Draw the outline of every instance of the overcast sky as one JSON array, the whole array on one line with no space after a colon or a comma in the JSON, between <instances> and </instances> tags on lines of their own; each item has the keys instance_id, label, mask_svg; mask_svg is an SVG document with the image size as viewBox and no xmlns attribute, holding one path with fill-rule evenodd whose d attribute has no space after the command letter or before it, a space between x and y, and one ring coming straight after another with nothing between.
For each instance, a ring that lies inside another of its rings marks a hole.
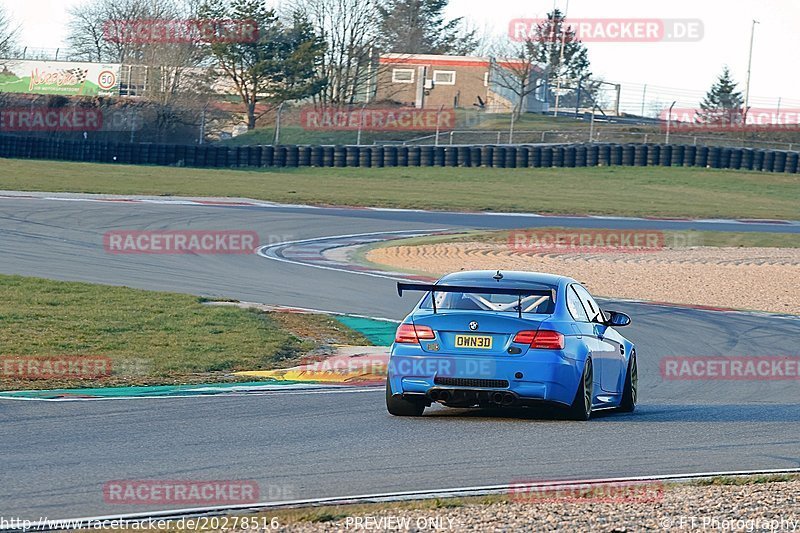
<instances>
[{"instance_id":1,"label":"overcast sky","mask_svg":"<svg viewBox=\"0 0 800 533\"><path fill-rule=\"evenodd\" d=\"M593 74L623 86L623 106L629 109L642 99L643 84L648 84L647 99L678 100L679 105L692 105L710 86L726 63L743 90L746 76L749 41L752 20L757 19L751 88L751 106L776 107L778 96L783 99L782 106L800 107L800 73L795 56L800 48L800 1L790 0L570 0L568 18L644 18L699 19L704 23L704 37L700 42L630 43L587 42ZM66 9L83 0L0 0L23 26L21 44L32 47L56 48L64 44ZM451 0L447 15L464 17L483 32L506 35L510 19L542 17L553 8L555 0ZM567 0L557 0L556 4L563 10L567 8Z\"/></svg>"}]
</instances>

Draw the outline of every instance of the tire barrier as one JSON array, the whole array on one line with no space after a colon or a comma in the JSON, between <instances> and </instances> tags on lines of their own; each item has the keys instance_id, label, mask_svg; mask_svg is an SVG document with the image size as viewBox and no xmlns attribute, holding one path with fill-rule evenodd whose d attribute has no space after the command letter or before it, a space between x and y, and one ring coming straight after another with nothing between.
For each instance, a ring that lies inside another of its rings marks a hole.
<instances>
[{"instance_id":1,"label":"tire barrier","mask_svg":"<svg viewBox=\"0 0 800 533\"><path fill-rule=\"evenodd\" d=\"M433 166L434 156L433 158L434 146L422 146L420 149L420 166L426 167Z\"/></svg>"},{"instance_id":2,"label":"tire barrier","mask_svg":"<svg viewBox=\"0 0 800 533\"><path fill-rule=\"evenodd\" d=\"M311 166L316 167L321 167L323 158L323 151L322 146L312 146L310 152L311 152L310 157L310 162Z\"/></svg>"},{"instance_id":3,"label":"tire barrier","mask_svg":"<svg viewBox=\"0 0 800 533\"><path fill-rule=\"evenodd\" d=\"M798 173L798 163L800 158L800 154L796 152L789 152L787 155L786 165L784 171L787 173Z\"/></svg>"},{"instance_id":4,"label":"tire barrier","mask_svg":"<svg viewBox=\"0 0 800 533\"><path fill-rule=\"evenodd\" d=\"M481 157L482 153L482 148L478 146L469 146L470 157L469 155L470 163L471 167L478 167L482 166L482 161Z\"/></svg>"},{"instance_id":5,"label":"tire barrier","mask_svg":"<svg viewBox=\"0 0 800 533\"><path fill-rule=\"evenodd\" d=\"M369 168L392 167L432 167L547 168L558 167L635 166L692 167L788 173L800 173L800 152L779 150L686 145L593 143L542 145L444 145L440 146L354 145L261 145L232 147L213 145L130 144L113 142L81 141L0 135L0 158L34 159L209 168L280 167L360 167Z\"/></svg>"},{"instance_id":6,"label":"tire barrier","mask_svg":"<svg viewBox=\"0 0 800 533\"><path fill-rule=\"evenodd\" d=\"M397 147L395 146L384 146L384 167L394 167L398 166Z\"/></svg>"},{"instance_id":7,"label":"tire barrier","mask_svg":"<svg viewBox=\"0 0 800 533\"><path fill-rule=\"evenodd\" d=\"M646 145L634 145L634 157L633 166L646 166L647 162L648 146Z\"/></svg>"},{"instance_id":8,"label":"tire barrier","mask_svg":"<svg viewBox=\"0 0 800 533\"><path fill-rule=\"evenodd\" d=\"M481 166L485 167L489 167L493 166L494 147L490 145L486 145L481 148L481 159L482 163Z\"/></svg>"},{"instance_id":9,"label":"tire barrier","mask_svg":"<svg viewBox=\"0 0 800 533\"><path fill-rule=\"evenodd\" d=\"M599 162L599 147L593 144L586 147L586 166L597 166Z\"/></svg>"},{"instance_id":10,"label":"tire barrier","mask_svg":"<svg viewBox=\"0 0 800 533\"><path fill-rule=\"evenodd\" d=\"M345 167L346 161L346 150L345 146L338 145L333 147L333 153L332 158L334 167L338 167L340 168Z\"/></svg>"},{"instance_id":11,"label":"tire barrier","mask_svg":"<svg viewBox=\"0 0 800 533\"><path fill-rule=\"evenodd\" d=\"M397 149L397 167L405 167L409 166L409 148L406 146L398 146Z\"/></svg>"},{"instance_id":12,"label":"tire barrier","mask_svg":"<svg viewBox=\"0 0 800 533\"><path fill-rule=\"evenodd\" d=\"M634 162L635 153L635 149L634 145L629 144L622 146L622 156L621 165L626 166L633 166Z\"/></svg>"},{"instance_id":13,"label":"tire barrier","mask_svg":"<svg viewBox=\"0 0 800 533\"><path fill-rule=\"evenodd\" d=\"M530 167L538 168L543 166L543 151L542 147L538 146L533 146L530 151L529 162Z\"/></svg>"},{"instance_id":14,"label":"tire barrier","mask_svg":"<svg viewBox=\"0 0 800 533\"><path fill-rule=\"evenodd\" d=\"M307 167L311 166L311 146L298 146L298 166L303 167ZM352 166L357 166L356 164Z\"/></svg>"},{"instance_id":15,"label":"tire barrier","mask_svg":"<svg viewBox=\"0 0 800 533\"><path fill-rule=\"evenodd\" d=\"M419 146L413 146L408 148L408 166L413 167L417 167L421 165L421 150Z\"/></svg>"},{"instance_id":16,"label":"tire barrier","mask_svg":"<svg viewBox=\"0 0 800 533\"><path fill-rule=\"evenodd\" d=\"M295 168L298 166L299 156L299 150L297 145L286 146L286 166Z\"/></svg>"},{"instance_id":17,"label":"tire barrier","mask_svg":"<svg viewBox=\"0 0 800 533\"><path fill-rule=\"evenodd\" d=\"M502 146L493 147L492 168L506 168L506 148Z\"/></svg>"},{"instance_id":18,"label":"tire barrier","mask_svg":"<svg viewBox=\"0 0 800 533\"><path fill-rule=\"evenodd\" d=\"M368 146L364 147L359 147L359 166L362 167L368 168L372 166L372 148Z\"/></svg>"},{"instance_id":19,"label":"tire barrier","mask_svg":"<svg viewBox=\"0 0 800 533\"><path fill-rule=\"evenodd\" d=\"M451 146L445 147L444 162L445 166L452 167L458 166L458 158L457 160L458 152L458 148Z\"/></svg>"},{"instance_id":20,"label":"tire barrier","mask_svg":"<svg viewBox=\"0 0 800 533\"><path fill-rule=\"evenodd\" d=\"M322 153L322 167L332 167L334 163L334 146L323 146Z\"/></svg>"}]
</instances>

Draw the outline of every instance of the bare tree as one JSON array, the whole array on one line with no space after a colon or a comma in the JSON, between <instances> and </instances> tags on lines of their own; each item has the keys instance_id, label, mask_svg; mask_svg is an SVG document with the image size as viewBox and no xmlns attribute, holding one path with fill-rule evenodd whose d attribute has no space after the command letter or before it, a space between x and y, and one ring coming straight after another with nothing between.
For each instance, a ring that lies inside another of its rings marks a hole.
<instances>
[{"instance_id":1,"label":"bare tree","mask_svg":"<svg viewBox=\"0 0 800 533\"><path fill-rule=\"evenodd\" d=\"M377 63L380 14L378 8L380 4L379 0L294 0L290 8L294 12L300 13L311 23L326 45L325 53L320 66L318 75L324 82L324 87L317 100L324 105L350 105L357 101L365 98L374 87L374 82L377 78Z\"/></svg>"},{"instance_id":2,"label":"bare tree","mask_svg":"<svg viewBox=\"0 0 800 533\"><path fill-rule=\"evenodd\" d=\"M136 64L145 64L149 58L161 56L164 44L175 45L184 43L169 43L135 42L125 38L126 29L142 21L178 20L190 12L190 4L180 0L87 0L82 4L72 7L69 11L68 31L67 40L72 58L90 61Z\"/></svg>"},{"instance_id":3,"label":"bare tree","mask_svg":"<svg viewBox=\"0 0 800 533\"><path fill-rule=\"evenodd\" d=\"M199 0L87 0L69 10L68 37L71 58L85 61L121 63L125 65L122 78L128 92L134 91L148 102L149 121L156 124L156 130L165 136L177 126L196 124L208 104L211 94L209 54L204 45L189 38L175 38L169 37L140 40L131 34L131 29L140 24L168 22L187 22L197 17Z\"/></svg>"},{"instance_id":4,"label":"bare tree","mask_svg":"<svg viewBox=\"0 0 800 533\"><path fill-rule=\"evenodd\" d=\"M0 8L0 57L6 57L10 55L15 47L15 41L19 33L19 26L15 26L10 16L1 5Z\"/></svg>"},{"instance_id":5,"label":"bare tree","mask_svg":"<svg viewBox=\"0 0 800 533\"><path fill-rule=\"evenodd\" d=\"M490 80L500 94L505 95L512 105L512 111L515 117L519 117L526 101L529 96L539 89L545 77L542 73L542 69L536 59L537 55L536 43L530 40L520 44L515 47L503 46L496 47L494 51L500 58L492 58L492 66L490 74Z\"/></svg>"}]
</instances>

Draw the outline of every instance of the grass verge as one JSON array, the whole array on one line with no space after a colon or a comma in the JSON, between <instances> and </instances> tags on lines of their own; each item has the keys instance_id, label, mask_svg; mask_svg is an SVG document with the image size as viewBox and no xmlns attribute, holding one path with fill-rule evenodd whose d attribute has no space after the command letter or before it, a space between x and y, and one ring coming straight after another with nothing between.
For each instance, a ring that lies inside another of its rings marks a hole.
<instances>
[{"instance_id":1,"label":"grass verge","mask_svg":"<svg viewBox=\"0 0 800 533\"><path fill-rule=\"evenodd\" d=\"M309 352L332 343L370 344L365 338L332 318L321 315L289 315L240 309L236 307L203 305L203 299L187 295L15 276L0 275L0 358L0 390L137 385L176 384L235 380L227 374L239 370L269 369L290 365ZM75 376L37 378L26 371L21 374L17 366L5 364L8 360L28 360L31 356L61 359L69 357L91 358L106 357L110 359L111 375L103 378Z\"/></svg>"},{"instance_id":2,"label":"grass verge","mask_svg":"<svg viewBox=\"0 0 800 533\"><path fill-rule=\"evenodd\" d=\"M449 168L319 168L240 170L172 168L155 167L4 159L0 163L4 171L0 179L0 189L34 191L123 194L246 197L272 201L324 205L342 205L477 211L536 212L554 214L599 214L629 216L660 216L800 219L800 175L689 168L627 167L521 169Z\"/></svg>"},{"instance_id":3,"label":"grass verge","mask_svg":"<svg viewBox=\"0 0 800 533\"><path fill-rule=\"evenodd\" d=\"M663 231L663 243L667 247L674 243L682 247L686 246L776 248L800 248L800 233L730 232L697 231L690 230L688 231ZM485 231L471 231L462 233L446 234L400 239L376 243L360 249L356 256L359 260L366 261L366 254L370 249L400 246L415 246L444 243L465 242L498 243L508 243L510 238L513 239L512 233L525 232L564 232L577 233L598 231L596 228L541 227L517 230ZM619 230L625 233L634 233L638 230Z\"/></svg>"}]
</instances>

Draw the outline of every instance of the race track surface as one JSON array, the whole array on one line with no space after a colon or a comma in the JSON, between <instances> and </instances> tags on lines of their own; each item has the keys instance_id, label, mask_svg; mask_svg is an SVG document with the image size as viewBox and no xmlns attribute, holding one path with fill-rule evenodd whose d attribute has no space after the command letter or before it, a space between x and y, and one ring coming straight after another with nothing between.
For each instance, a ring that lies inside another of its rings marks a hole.
<instances>
[{"instance_id":1,"label":"race track surface","mask_svg":"<svg viewBox=\"0 0 800 533\"><path fill-rule=\"evenodd\" d=\"M147 511L150 507L104 504L102 485L112 479L247 479L259 482L263 500L293 499L559 479L798 467L800 463L800 391L797 381L690 382L661 380L658 363L663 356L731 355L799 355L800 320L619 302L612 307L632 314L635 323L624 332L639 346L641 405L634 415L604 414L585 424L511 412L498 418L479 411L430 409L423 419L397 419L386 414L381 391L49 403L25 401L0 401L2 472L0 476L0 514L5 517L57 518ZM116 229L245 229L257 231L263 244L327 236L380 231L586 225L524 217L329 209L211 207L0 199L0 272L67 280L87 281L401 319L414 303L413 298L398 299L392 280L275 261L257 256L110 255L103 250L103 233ZM591 221L591 226L681 229L677 222L641 221ZM778 230L797 232L797 225ZM744 229L724 225L713 229Z\"/></svg>"}]
</instances>

